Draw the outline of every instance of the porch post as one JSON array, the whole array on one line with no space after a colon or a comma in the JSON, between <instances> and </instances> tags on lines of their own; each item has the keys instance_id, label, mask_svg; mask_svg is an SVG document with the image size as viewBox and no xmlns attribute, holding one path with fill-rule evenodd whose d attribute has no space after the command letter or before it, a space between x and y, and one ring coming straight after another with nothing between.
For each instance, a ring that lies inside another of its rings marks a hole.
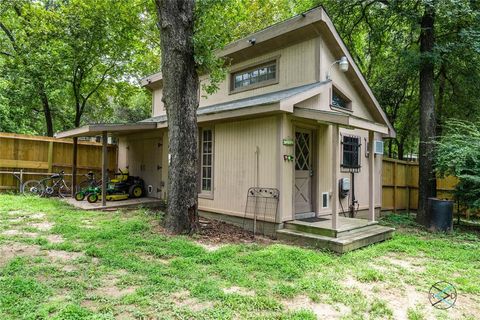
<instances>
[{"instance_id":1,"label":"porch post","mask_svg":"<svg viewBox=\"0 0 480 320\"><path fill-rule=\"evenodd\" d=\"M368 145L369 152L369 156L368 160L369 164L369 180L368 178L369 184L369 208L368 221L375 221L375 165L374 142L374 132L369 130L369 147Z\"/></svg>"},{"instance_id":2,"label":"porch post","mask_svg":"<svg viewBox=\"0 0 480 320\"><path fill-rule=\"evenodd\" d=\"M107 176L108 162L108 136L106 131L103 131L102 134L102 207L106 207L106 192L107 180L108 174Z\"/></svg>"},{"instance_id":3,"label":"porch post","mask_svg":"<svg viewBox=\"0 0 480 320\"><path fill-rule=\"evenodd\" d=\"M339 150L339 128L337 124L332 124L332 165L331 169L332 175L332 190L331 194L332 198L331 197L332 215L332 229L337 229L338 223L338 213L337 209L338 193L338 172L337 172L339 164L339 158L338 154Z\"/></svg>"}]
</instances>

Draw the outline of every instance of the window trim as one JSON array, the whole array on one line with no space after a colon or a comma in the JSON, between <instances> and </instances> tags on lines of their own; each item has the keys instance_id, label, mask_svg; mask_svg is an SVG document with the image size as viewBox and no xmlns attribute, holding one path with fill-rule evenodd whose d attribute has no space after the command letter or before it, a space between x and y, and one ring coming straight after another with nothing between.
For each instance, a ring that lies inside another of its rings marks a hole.
<instances>
[{"instance_id":1,"label":"window trim","mask_svg":"<svg viewBox=\"0 0 480 320\"><path fill-rule=\"evenodd\" d=\"M228 81L229 95L259 88L277 84L279 83L279 73L280 69L279 66L280 56L278 55L267 59L244 66L236 68L232 68L229 73L228 77ZM276 67L275 78L243 87L235 89L234 86L234 78L235 74L242 73L257 69L263 66L269 65L274 63Z\"/></svg>"},{"instance_id":2,"label":"window trim","mask_svg":"<svg viewBox=\"0 0 480 320\"><path fill-rule=\"evenodd\" d=\"M341 147L341 157L340 162L341 172L351 172L352 170L356 170L356 172L359 172L361 168L362 164L361 157L362 157L361 152L362 143L361 136L352 134L342 134L340 135L341 139L340 141ZM358 160L358 167L354 167L346 166L344 164L344 137L347 137L354 138L358 139L358 148L357 146L358 154L357 158Z\"/></svg>"},{"instance_id":3,"label":"window trim","mask_svg":"<svg viewBox=\"0 0 480 320\"><path fill-rule=\"evenodd\" d=\"M199 198L212 199L214 198L214 176L215 154L215 133L213 127L203 127L198 131L200 131L199 142L199 173L198 196ZM203 169L203 132L209 129L212 133L212 148L211 157L212 155L211 164L211 190L209 191L202 189Z\"/></svg>"},{"instance_id":4,"label":"window trim","mask_svg":"<svg viewBox=\"0 0 480 320\"><path fill-rule=\"evenodd\" d=\"M330 92L330 108L333 110L340 111L353 112L352 99L336 86L332 85ZM346 108L338 107L333 105L333 96L334 92L348 103Z\"/></svg>"}]
</instances>

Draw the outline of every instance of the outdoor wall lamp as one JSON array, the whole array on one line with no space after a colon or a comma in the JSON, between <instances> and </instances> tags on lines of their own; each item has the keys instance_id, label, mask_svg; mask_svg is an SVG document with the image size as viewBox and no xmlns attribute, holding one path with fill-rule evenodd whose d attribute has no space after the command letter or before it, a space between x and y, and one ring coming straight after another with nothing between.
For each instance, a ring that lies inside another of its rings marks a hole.
<instances>
[{"instance_id":1,"label":"outdoor wall lamp","mask_svg":"<svg viewBox=\"0 0 480 320\"><path fill-rule=\"evenodd\" d=\"M345 72L347 72L349 67L349 63L346 56L342 56L339 60L335 61L331 64L329 68L326 76L326 80L330 80L331 78L331 71L332 67L336 64L340 65L339 66L340 71Z\"/></svg>"}]
</instances>

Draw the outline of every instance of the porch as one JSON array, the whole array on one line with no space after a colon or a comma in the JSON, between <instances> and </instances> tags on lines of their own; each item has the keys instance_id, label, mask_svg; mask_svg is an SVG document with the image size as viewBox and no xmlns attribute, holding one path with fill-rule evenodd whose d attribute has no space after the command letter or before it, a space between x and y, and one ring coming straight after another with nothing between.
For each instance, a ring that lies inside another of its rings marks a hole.
<instances>
[{"instance_id":1,"label":"porch","mask_svg":"<svg viewBox=\"0 0 480 320\"><path fill-rule=\"evenodd\" d=\"M298 244L319 248L328 249L339 253L343 253L389 239L393 236L394 229L389 227L378 225L378 222L369 220L343 217L336 217L337 228L332 227L332 221L331 217L325 217L323 218L309 218L289 221L284 223L284 228L277 231L277 238Z\"/></svg>"}]
</instances>

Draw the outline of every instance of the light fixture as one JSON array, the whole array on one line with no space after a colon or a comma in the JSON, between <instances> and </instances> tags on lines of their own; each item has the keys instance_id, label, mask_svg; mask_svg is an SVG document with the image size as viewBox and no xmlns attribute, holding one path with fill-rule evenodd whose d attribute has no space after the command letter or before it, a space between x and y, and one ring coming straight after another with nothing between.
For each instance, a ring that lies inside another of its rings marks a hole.
<instances>
[{"instance_id":1,"label":"light fixture","mask_svg":"<svg viewBox=\"0 0 480 320\"><path fill-rule=\"evenodd\" d=\"M330 80L331 78L331 71L332 67L336 64L340 65L339 66L340 71L345 72L347 72L349 67L349 63L347 58L346 56L342 56L340 59L335 61L331 64L329 68L326 76L326 80Z\"/></svg>"}]
</instances>

